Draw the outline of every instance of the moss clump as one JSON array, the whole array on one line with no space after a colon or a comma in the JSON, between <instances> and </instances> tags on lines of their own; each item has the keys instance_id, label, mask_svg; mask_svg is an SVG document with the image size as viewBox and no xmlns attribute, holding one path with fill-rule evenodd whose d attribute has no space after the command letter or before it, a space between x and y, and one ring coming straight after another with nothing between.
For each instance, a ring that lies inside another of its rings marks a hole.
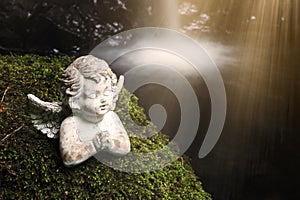
<instances>
[{"instance_id":1,"label":"moss clump","mask_svg":"<svg viewBox=\"0 0 300 200\"><path fill-rule=\"evenodd\" d=\"M95 199L193 199L210 199L210 195L205 192L186 159L182 157L166 167L156 171L143 173L129 173L117 171L101 163L93 158L78 166L71 168L64 167L59 153L58 140L49 139L35 130L32 126L27 114L27 104L26 93L32 93L48 101L58 101L60 96L59 89L60 78L64 68L70 64L74 58L68 57L44 57L33 55L23 56L0 56L0 141L0 180L0 199L23 198L32 198L43 199L47 198L76 199L90 198ZM168 138L161 133L157 133L151 138L142 137L150 130L155 128L146 118L141 107L137 106L137 98L130 95L127 91L123 90L116 110L120 116L129 132L132 145L132 152L150 152L156 149L160 149L168 143ZM135 133L130 132L129 119L123 107L127 107L135 122L141 125L148 125L147 131L143 126Z\"/></svg>"}]
</instances>

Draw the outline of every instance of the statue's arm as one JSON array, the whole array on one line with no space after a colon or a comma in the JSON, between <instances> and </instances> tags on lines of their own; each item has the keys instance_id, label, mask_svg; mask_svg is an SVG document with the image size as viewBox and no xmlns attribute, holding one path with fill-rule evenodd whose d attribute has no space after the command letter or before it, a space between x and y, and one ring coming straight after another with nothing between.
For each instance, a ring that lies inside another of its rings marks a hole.
<instances>
[{"instance_id":1,"label":"statue's arm","mask_svg":"<svg viewBox=\"0 0 300 200\"><path fill-rule=\"evenodd\" d=\"M68 117L62 122L60 130L60 148L61 156L65 165L68 166L73 166L83 162L88 159L96 153L97 153L97 151L92 141L81 141L77 133L77 126L74 117Z\"/></svg>"},{"instance_id":2,"label":"statue's arm","mask_svg":"<svg viewBox=\"0 0 300 200\"><path fill-rule=\"evenodd\" d=\"M104 127L102 132L95 137L98 138L99 144L101 144L101 150L105 150L111 153L118 155L125 155L130 152L130 141L127 133L122 123L117 114L111 111L105 116L104 123L106 127Z\"/></svg>"}]
</instances>

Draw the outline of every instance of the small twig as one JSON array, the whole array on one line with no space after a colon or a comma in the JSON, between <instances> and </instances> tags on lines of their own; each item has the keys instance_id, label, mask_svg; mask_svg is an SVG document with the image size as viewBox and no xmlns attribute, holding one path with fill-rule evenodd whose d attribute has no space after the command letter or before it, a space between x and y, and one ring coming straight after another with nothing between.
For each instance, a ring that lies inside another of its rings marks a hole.
<instances>
[{"instance_id":1,"label":"small twig","mask_svg":"<svg viewBox=\"0 0 300 200\"><path fill-rule=\"evenodd\" d=\"M163 183L166 189L167 187L168 189L168 185L165 183Z\"/></svg>"},{"instance_id":2,"label":"small twig","mask_svg":"<svg viewBox=\"0 0 300 200\"><path fill-rule=\"evenodd\" d=\"M10 86L7 86L7 87L4 92L2 97L1 100L0 104L2 104L4 100L5 96L7 92L10 88Z\"/></svg>"},{"instance_id":3,"label":"small twig","mask_svg":"<svg viewBox=\"0 0 300 200\"><path fill-rule=\"evenodd\" d=\"M181 165L184 165L184 158L182 157L180 157Z\"/></svg>"},{"instance_id":4,"label":"small twig","mask_svg":"<svg viewBox=\"0 0 300 200\"><path fill-rule=\"evenodd\" d=\"M32 82L26 82L22 83L22 85L28 85L34 83Z\"/></svg>"},{"instance_id":5,"label":"small twig","mask_svg":"<svg viewBox=\"0 0 300 200\"><path fill-rule=\"evenodd\" d=\"M9 164L6 168L7 171L11 174L15 176L18 176L16 172L10 168L12 168L11 164L10 166Z\"/></svg>"},{"instance_id":6,"label":"small twig","mask_svg":"<svg viewBox=\"0 0 300 200\"><path fill-rule=\"evenodd\" d=\"M18 128L16 129L12 132L4 137L1 141L4 141L5 140L12 135L21 130L24 126L24 124L22 125Z\"/></svg>"}]
</instances>

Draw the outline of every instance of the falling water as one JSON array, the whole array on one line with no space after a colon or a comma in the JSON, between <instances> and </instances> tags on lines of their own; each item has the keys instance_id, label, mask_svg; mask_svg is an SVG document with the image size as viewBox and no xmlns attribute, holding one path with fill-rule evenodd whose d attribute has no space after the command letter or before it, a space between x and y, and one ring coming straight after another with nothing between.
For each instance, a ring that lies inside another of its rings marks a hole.
<instances>
[{"instance_id":1,"label":"falling water","mask_svg":"<svg viewBox=\"0 0 300 200\"><path fill-rule=\"evenodd\" d=\"M159 26L173 29L178 30L180 27L180 21L178 13L178 0L165 0L163 1L159 1L155 2L154 6L156 6L154 8L156 12L154 14L157 20L157 22L155 23L159 24Z\"/></svg>"}]
</instances>

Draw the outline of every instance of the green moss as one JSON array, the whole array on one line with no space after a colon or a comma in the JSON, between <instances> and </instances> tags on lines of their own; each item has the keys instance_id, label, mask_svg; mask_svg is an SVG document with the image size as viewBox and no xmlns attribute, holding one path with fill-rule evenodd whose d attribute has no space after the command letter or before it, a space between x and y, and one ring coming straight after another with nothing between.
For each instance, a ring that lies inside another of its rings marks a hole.
<instances>
[{"instance_id":1,"label":"green moss","mask_svg":"<svg viewBox=\"0 0 300 200\"><path fill-rule=\"evenodd\" d=\"M58 140L49 139L34 129L31 124L27 112L27 103L26 94L31 93L47 101L58 101L60 97L59 87L61 75L64 68L70 64L74 58L68 57L45 57L33 55L23 56L0 56L0 99L3 95L3 100L0 104L0 167L1 171L0 178L0 199L23 198L32 198L43 199L47 198L74 199L95 198L102 199L210 199L210 195L204 191L186 158L182 157L166 167L156 171L143 173L129 173L117 171L101 163L93 158L78 166L71 168L64 167L58 149ZM138 100L134 95L130 95L126 90L122 90L116 110L129 133L133 152L151 152L165 146L169 141L165 135L157 133L151 138L144 137L156 128L147 120L142 108L137 106ZM137 124L141 125L139 129L131 129L131 117ZM175 156L171 153L166 156L171 159ZM155 156L148 159L158 159ZM127 160L124 165L129 165ZM135 134L130 130L136 130ZM143 126L148 125L147 129Z\"/></svg>"}]
</instances>

